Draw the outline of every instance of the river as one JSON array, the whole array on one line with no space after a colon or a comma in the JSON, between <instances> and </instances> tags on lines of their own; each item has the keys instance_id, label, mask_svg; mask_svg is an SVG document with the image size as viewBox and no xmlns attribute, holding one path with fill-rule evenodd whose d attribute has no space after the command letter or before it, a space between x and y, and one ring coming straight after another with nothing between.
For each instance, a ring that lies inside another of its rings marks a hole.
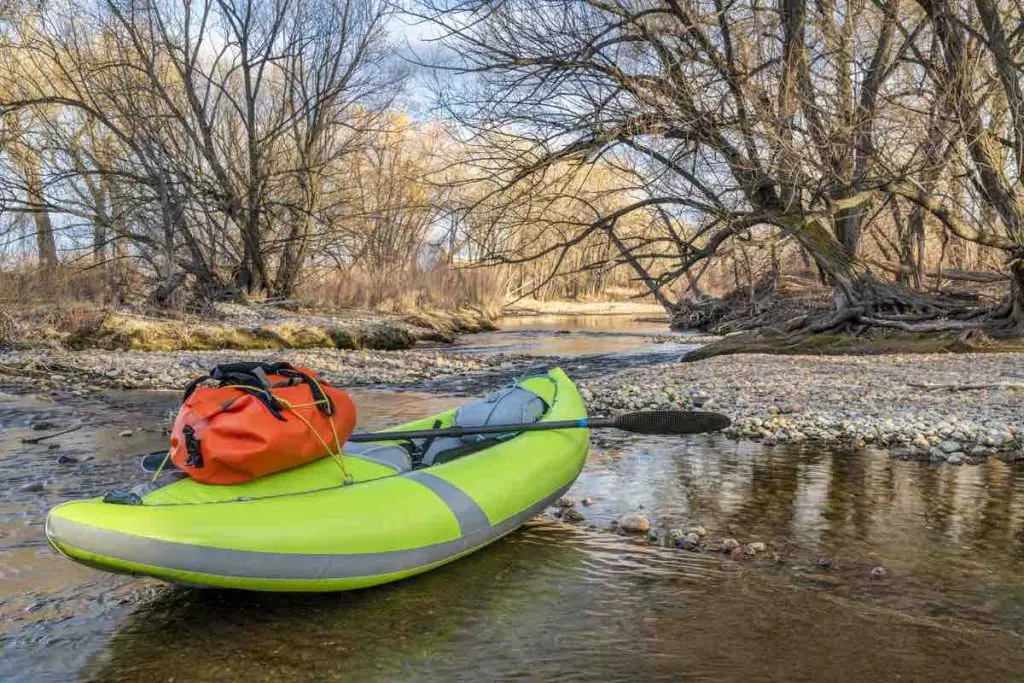
<instances>
[{"instance_id":1,"label":"river","mask_svg":"<svg viewBox=\"0 0 1024 683\"><path fill-rule=\"evenodd\" d=\"M45 510L63 499L95 494L138 475L131 453L158 448L176 397L169 393L124 392L62 406L11 395L0 396L0 675L3 680L566 680L1020 680L1024 675L1024 469L995 460L967 469L891 459L883 452L840 453L805 447L768 447L711 436L677 439L594 434L589 461L570 494L586 519L572 526L543 515L506 539L444 568L389 586L336 595L266 595L190 589L95 572L57 557L44 542L41 525ZM685 338L651 341L664 327L625 318L519 320L500 331L459 340L463 353L516 351L591 377L629 364L674 362L689 345ZM370 389L353 391L364 427L373 428L456 404L465 394L501 377L437 379L428 392ZM612 520L637 511L649 515L656 530L706 526L709 538L765 542L770 550L750 558L690 552L611 532ZM110 415L108 424L59 437L60 449L20 444L40 416L56 420L73 415ZM43 490L25 484L27 467L47 474ZM84 462L59 462L57 454L98 457Z\"/></svg>"}]
</instances>

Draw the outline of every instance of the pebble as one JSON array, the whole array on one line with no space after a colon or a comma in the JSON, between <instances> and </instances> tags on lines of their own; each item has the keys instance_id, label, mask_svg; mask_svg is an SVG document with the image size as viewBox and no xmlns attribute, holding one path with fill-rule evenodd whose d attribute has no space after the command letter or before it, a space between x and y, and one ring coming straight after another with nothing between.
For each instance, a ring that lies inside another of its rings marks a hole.
<instances>
[{"instance_id":1,"label":"pebble","mask_svg":"<svg viewBox=\"0 0 1024 683\"><path fill-rule=\"evenodd\" d=\"M124 437L130 437L134 434L132 430L124 430L119 433L119 436Z\"/></svg>"},{"instance_id":2,"label":"pebble","mask_svg":"<svg viewBox=\"0 0 1024 683\"><path fill-rule=\"evenodd\" d=\"M767 551L767 545L763 542L752 542L747 544L746 549L746 553L749 555L754 555L758 553L762 553Z\"/></svg>"},{"instance_id":3,"label":"pebble","mask_svg":"<svg viewBox=\"0 0 1024 683\"><path fill-rule=\"evenodd\" d=\"M957 452L949 455L946 459L946 463L952 465L962 465L966 460L966 455L961 452Z\"/></svg>"},{"instance_id":4,"label":"pebble","mask_svg":"<svg viewBox=\"0 0 1024 683\"><path fill-rule=\"evenodd\" d=\"M44 491L45 487L43 483L37 482L30 482L19 487L18 491L24 493L29 493L40 492Z\"/></svg>"},{"instance_id":5,"label":"pebble","mask_svg":"<svg viewBox=\"0 0 1024 683\"><path fill-rule=\"evenodd\" d=\"M833 568L834 563L833 558L827 556L821 556L817 562L818 566L824 569L829 569Z\"/></svg>"},{"instance_id":6,"label":"pebble","mask_svg":"<svg viewBox=\"0 0 1024 683\"><path fill-rule=\"evenodd\" d=\"M628 515L618 520L618 526L624 531L631 533L645 533L649 531L652 526L648 517L640 514Z\"/></svg>"},{"instance_id":7,"label":"pebble","mask_svg":"<svg viewBox=\"0 0 1024 683\"><path fill-rule=\"evenodd\" d=\"M736 539L728 538L723 540L721 544L722 550L727 552L735 550L741 547L739 542Z\"/></svg>"},{"instance_id":8,"label":"pebble","mask_svg":"<svg viewBox=\"0 0 1024 683\"><path fill-rule=\"evenodd\" d=\"M874 566L870 571L870 576L874 578L880 578L886 576L888 572L884 567L880 566Z\"/></svg>"},{"instance_id":9,"label":"pebble","mask_svg":"<svg viewBox=\"0 0 1024 683\"><path fill-rule=\"evenodd\" d=\"M586 497L581 501L582 505L590 507L594 502L592 498L588 497Z\"/></svg>"}]
</instances>

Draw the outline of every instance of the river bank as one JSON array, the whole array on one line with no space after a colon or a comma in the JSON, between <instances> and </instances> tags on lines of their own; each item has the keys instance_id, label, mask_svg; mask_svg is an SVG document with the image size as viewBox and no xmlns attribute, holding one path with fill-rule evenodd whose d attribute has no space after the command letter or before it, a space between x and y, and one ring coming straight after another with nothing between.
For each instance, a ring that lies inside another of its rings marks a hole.
<instances>
[{"instance_id":1,"label":"river bank","mask_svg":"<svg viewBox=\"0 0 1024 683\"><path fill-rule=\"evenodd\" d=\"M494 315L480 309L423 310L410 314L355 309L330 312L300 308L284 303L263 305L216 304L202 315L143 308L106 308L87 303L66 303L32 307L9 314L0 308L0 349L164 351L268 350L295 349L391 350L410 349L422 343L452 343L459 334L495 329Z\"/></svg>"}]
</instances>

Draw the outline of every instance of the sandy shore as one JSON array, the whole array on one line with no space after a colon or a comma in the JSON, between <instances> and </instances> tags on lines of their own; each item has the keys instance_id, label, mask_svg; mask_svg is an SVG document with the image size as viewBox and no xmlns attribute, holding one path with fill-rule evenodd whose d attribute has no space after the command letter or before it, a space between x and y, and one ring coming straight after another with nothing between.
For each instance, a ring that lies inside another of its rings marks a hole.
<instances>
[{"instance_id":1,"label":"sandy shore","mask_svg":"<svg viewBox=\"0 0 1024 683\"><path fill-rule=\"evenodd\" d=\"M959 464L980 462L991 455L1013 460L1024 458L1024 354L903 355L844 357L749 355L718 357L693 363L652 366L587 382L582 390L593 411L602 412L643 409L700 407L725 413L734 419L730 436L767 442L808 442L855 449L871 446L889 449L894 456Z\"/></svg>"}]
</instances>

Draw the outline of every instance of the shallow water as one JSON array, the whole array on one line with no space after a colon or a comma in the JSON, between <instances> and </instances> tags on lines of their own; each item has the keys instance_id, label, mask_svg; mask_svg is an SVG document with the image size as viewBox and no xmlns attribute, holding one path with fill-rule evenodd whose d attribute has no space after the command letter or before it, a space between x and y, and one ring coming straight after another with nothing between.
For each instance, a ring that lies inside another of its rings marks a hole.
<instances>
[{"instance_id":1,"label":"shallow water","mask_svg":"<svg viewBox=\"0 0 1024 683\"><path fill-rule=\"evenodd\" d=\"M546 357L556 356L569 358L583 355L617 353L629 355L648 353L680 354L693 346L685 342L690 333L668 331L667 321L626 315L576 315L572 316L531 316L502 318L499 322L500 330L462 337L451 350L473 353L513 353ZM662 343L651 343L655 337Z\"/></svg>"},{"instance_id":2,"label":"shallow water","mask_svg":"<svg viewBox=\"0 0 1024 683\"><path fill-rule=\"evenodd\" d=\"M544 370L557 365L578 381L632 368L679 361L686 352L698 347L692 340L693 333L669 331L666 320L639 318L633 315L563 315L559 316L529 316L504 318L499 322L501 330L462 337L454 346L446 347L447 351L479 355L512 354L534 358L532 367L516 362L457 377L443 377L426 381L422 386L430 391L461 395L479 393L530 372Z\"/></svg>"},{"instance_id":3,"label":"shallow water","mask_svg":"<svg viewBox=\"0 0 1024 683\"><path fill-rule=\"evenodd\" d=\"M1024 469L998 462L959 468L893 460L882 452L832 453L809 448L771 448L709 436L678 440L595 434L586 469L569 494L586 520L575 527L545 516L496 544L446 567L398 584L341 595L265 595L188 589L94 572L56 556L42 539L42 516L51 504L101 492L117 482L139 477L132 454L159 446L174 395L136 392L109 396L102 402L61 405L0 395L0 646L0 679L47 680L559 680L1020 680L1024 674ZM679 550L611 532L612 520L638 511L649 515L657 532L703 524L712 546L727 538L768 543L769 551L752 558ZM447 407L463 400L451 395L364 390L354 392L363 426L370 429ZM21 438L39 435L27 425L38 418L85 421L88 427L54 440L60 449L20 444ZM57 464L60 453L101 456L85 463ZM34 481L46 484L42 492L21 491Z\"/></svg>"}]
</instances>

